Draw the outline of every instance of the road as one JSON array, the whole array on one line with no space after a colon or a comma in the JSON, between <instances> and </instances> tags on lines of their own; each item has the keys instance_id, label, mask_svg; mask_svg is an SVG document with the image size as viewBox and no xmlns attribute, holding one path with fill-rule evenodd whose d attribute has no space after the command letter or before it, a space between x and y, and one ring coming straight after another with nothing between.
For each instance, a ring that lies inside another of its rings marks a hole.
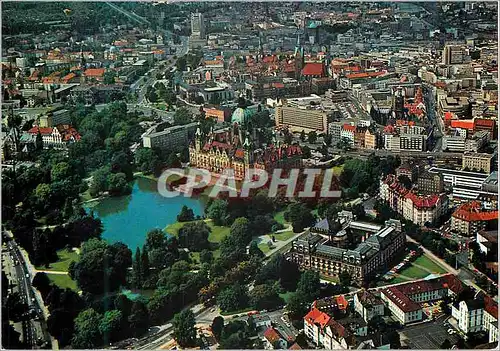
<instances>
[{"instance_id":1,"label":"road","mask_svg":"<svg viewBox=\"0 0 500 351\"><path fill-rule=\"evenodd\" d=\"M45 342L50 344L53 340L46 331L46 320L48 316L48 311L41 298L40 294L36 292L32 285L32 270L29 269L30 263L26 261L24 256L16 242L11 239L6 239L7 251L6 259L11 260L10 265L14 270L19 293L23 301L28 305L29 309L33 311L33 319L23 322L23 334L25 342L34 348ZM5 232L5 238L12 238L11 233ZM57 345L53 343L53 349L57 348Z\"/></svg>"}]
</instances>

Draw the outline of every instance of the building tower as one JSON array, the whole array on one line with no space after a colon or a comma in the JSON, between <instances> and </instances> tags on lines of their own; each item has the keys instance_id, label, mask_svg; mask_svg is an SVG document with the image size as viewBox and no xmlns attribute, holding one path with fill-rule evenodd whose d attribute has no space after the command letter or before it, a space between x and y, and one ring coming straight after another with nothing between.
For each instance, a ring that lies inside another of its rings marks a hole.
<instances>
[{"instance_id":1,"label":"building tower","mask_svg":"<svg viewBox=\"0 0 500 351\"><path fill-rule=\"evenodd\" d=\"M300 44L300 35L298 32L297 36L297 40L294 54L295 60L295 78L298 80L300 78L303 65L304 53L303 48Z\"/></svg>"},{"instance_id":2,"label":"building tower","mask_svg":"<svg viewBox=\"0 0 500 351\"><path fill-rule=\"evenodd\" d=\"M398 119L402 119L403 117L404 103L405 96L404 98L404 92L402 87L397 87L395 93L394 91L393 100L393 106L392 106L395 118Z\"/></svg>"},{"instance_id":3,"label":"building tower","mask_svg":"<svg viewBox=\"0 0 500 351\"><path fill-rule=\"evenodd\" d=\"M191 16L191 35L196 38L199 39L204 39L205 37L205 31L204 18L203 14L199 13L192 13Z\"/></svg>"},{"instance_id":4,"label":"building tower","mask_svg":"<svg viewBox=\"0 0 500 351\"><path fill-rule=\"evenodd\" d=\"M261 34L259 31L258 53L257 58L257 62L260 62L264 56L264 52L261 38Z\"/></svg>"}]
</instances>

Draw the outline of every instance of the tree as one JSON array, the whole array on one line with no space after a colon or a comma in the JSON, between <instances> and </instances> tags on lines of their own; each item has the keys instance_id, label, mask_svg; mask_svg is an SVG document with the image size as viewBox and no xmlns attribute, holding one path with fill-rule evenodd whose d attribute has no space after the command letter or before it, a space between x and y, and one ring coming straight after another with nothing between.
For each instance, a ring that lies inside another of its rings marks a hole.
<instances>
[{"instance_id":1,"label":"tree","mask_svg":"<svg viewBox=\"0 0 500 351\"><path fill-rule=\"evenodd\" d=\"M252 256L256 256L260 258L263 258L265 255L262 251L258 246L257 242L254 240L250 243L249 250L249 255Z\"/></svg>"},{"instance_id":2,"label":"tree","mask_svg":"<svg viewBox=\"0 0 500 351\"><path fill-rule=\"evenodd\" d=\"M300 140L303 142L305 142L306 138L306 134L304 130L302 130L300 136Z\"/></svg>"},{"instance_id":3,"label":"tree","mask_svg":"<svg viewBox=\"0 0 500 351\"><path fill-rule=\"evenodd\" d=\"M340 284L344 287L349 287L351 284L351 279L352 281L351 275L347 270L343 270L339 275Z\"/></svg>"},{"instance_id":4,"label":"tree","mask_svg":"<svg viewBox=\"0 0 500 351\"><path fill-rule=\"evenodd\" d=\"M131 252L124 244L118 243L110 245L105 241L93 238L83 244L80 256L80 261L74 264L73 270L70 273L71 277L75 279L82 290L93 294L100 294L106 291L114 291L126 283L126 278L128 269L132 262ZM102 281L107 282L106 286L102 285Z\"/></svg>"},{"instance_id":5,"label":"tree","mask_svg":"<svg viewBox=\"0 0 500 351\"><path fill-rule=\"evenodd\" d=\"M317 140L317 135L315 131L312 131L308 133L308 142L311 144L315 144Z\"/></svg>"},{"instance_id":6,"label":"tree","mask_svg":"<svg viewBox=\"0 0 500 351\"><path fill-rule=\"evenodd\" d=\"M187 248L193 251L200 251L209 247L209 243L208 239L211 230L209 226L203 221L194 222L186 223L183 227L179 229L178 236L179 246Z\"/></svg>"},{"instance_id":7,"label":"tree","mask_svg":"<svg viewBox=\"0 0 500 351\"><path fill-rule=\"evenodd\" d=\"M207 210L207 216L213 220L214 225L218 226L222 226L226 224L228 220L228 202L224 200L220 199L215 199L210 205Z\"/></svg>"},{"instance_id":8,"label":"tree","mask_svg":"<svg viewBox=\"0 0 500 351\"><path fill-rule=\"evenodd\" d=\"M308 305L309 301L303 293L298 291L291 295L287 304L286 309L290 314L292 318L297 319L301 319L307 313L308 309Z\"/></svg>"},{"instance_id":9,"label":"tree","mask_svg":"<svg viewBox=\"0 0 500 351\"><path fill-rule=\"evenodd\" d=\"M41 151L43 148L43 138L39 130L38 132L35 141L35 148L37 151Z\"/></svg>"},{"instance_id":10,"label":"tree","mask_svg":"<svg viewBox=\"0 0 500 351\"><path fill-rule=\"evenodd\" d=\"M109 71L109 70L104 73L104 81L103 79L104 84L109 85L111 85L115 83L115 79L116 75L115 71Z\"/></svg>"},{"instance_id":11,"label":"tree","mask_svg":"<svg viewBox=\"0 0 500 351\"><path fill-rule=\"evenodd\" d=\"M304 203L294 203L290 204L285 214L285 219L289 220L292 224L294 233L301 232L305 227L309 227L314 224L315 219L311 212Z\"/></svg>"},{"instance_id":12,"label":"tree","mask_svg":"<svg viewBox=\"0 0 500 351\"><path fill-rule=\"evenodd\" d=\"M90 186L89 191L92 196L96 196L105 191L107 191L108 187L108 178L110 174L110 172L109 167L105 166L104 166L93 172L92 175L91 185Z\"/></svg>"},{"instance_id":13,"label":"tree","mask_svg":"<svg viewBox=\"0 0 500 351\"><path fill-rule=\"evenodd\" d=\"M318 272L308 271L304 271L301 275L300 279L297 285L297 292L303 294L306 299L311 302L319 296L320 288L321 288L319 274Z\"/></svg>"},{"instance_id":14,"label":"tree","mask_svg":"<svg viewBox=\"0 0 500 351\"><path fill-rule=\"evenodd\" d=\"M103 336L105 345L118 339L119 339L119 333L121 329L122 325L122 312L118 310L109 310L111 311L106 311L99 325L99 330Z\"/></svg>"},{"instance_id":15,"label":"tree","mask_svg":"<svg viewBox=\"0 0 500 351\"><path fill-rule=\"evenodd\" d=\"M222 316L218 316L214 318L212 323L211 325L211 329L213 334L216 339L216 340L220 340L221 335L224 327L224 319Z\"/></svg>"},{"instance_id":16,"label":"tree","mask_svg":"<svg viewBox=\"0 0 500 351\"><path fill-rule=\"evenodd\" d=\"M110 195L113 196L119 196L125 194L130 194L132 190L131 186L128 184L126 175L127 174L119 172L121 173L110 174L108 177L108 190Z\"/></svg>"},{"instance_id":17,"label":"tree","mask_svg":"<svg viewBox=\"0 0 500 351\"><path fill-rule=\"evenodd\" d=\"M157 174L159 169L161 166L159 158L154 151L150 148L140 148L136 151L135 158L135 162L138 168L145 174Z\"/></svg>"},{"instance_id":18,"label":"tree","mask_svg":"<svg viewBox=\"0 0 500 351\"><path fill-rule=\"evenodd\" d=\"M228 287L221 291L217 297L217 303L224 312L234 311L245 308L248 303L248 298L247 293L245 288L238 284Z\"/></svg>"},{"instance_id":19,"label":"tree","mask_svg":"<svg viewBox=\"0 0 500 351\"><path fill-rule=\"evenodd\" d=\"M188 109L184 108L181 108L177 109L174 115L174 125L184 125L190 123L192 120L192 114Z\"/></svg>"},{"instance_id":20,"label":"tree","mask_svg":"<svg viewBox=\"0 0 500 351\"><path fill-rule=\"evenodd\" d=\"M346 151L350 150L351 146L351 142L349 138L345 137L342 137L340 141L336 144L337 148L341 149L345 151Z\"/></svg>"},{"instance_id":21,"label":"tree","mask_svg":"<svg viewBox=\"0 0 500 351\"><path fill-rule=\"evenodd\" d=\"M240 217L235 220L232 225L230 229L230 236L235 239L238 244L242 247L247 245L251 240L252 236L248 219L243 217Z\"/></svg>"},{"instance_id":22,"label":"tree","mask_svg":"<svg viewBox=\"0 0 500 351\"><path fill-rule=\"evenodd\" d=\"M128 318L128 322L130 323L130 329L134 336L139 336L145 333L148 327L149 319L148 311L145 304L141 301L135 301L132 306L130 314Z\"/></svg>"},{"instance_id":23,"label":"tree","mask_svg":"<svg viewBox=\"0 0 500 351\"><path fill-rule=\"evenodd\" d=\"M249 295L250 301L250 305L254 308L258 310L270 310L276 308L281 305L283 301L278 294L271 285L264 284L262 285L257 285L250 291Z\"/></svg>"},{"instance_id":24,"label":"tree","mask_svg":"<svg viewBox=\"0 0 500 351\"><path fill-rule=\"evenodd\" d=\"M212 263L213 259L213 253L210 251L206 249L205 249L200 252L200 263Z\"/></svg>"},{"instance_id":25,"label":"tree","mask_svg":"<svg viewBox=\"0 0 500 351\"><path fill-rule=\"evenodd\" d=\"M311 158L311 152L310 148L306 145L305 144L302 148L302 158L305 159Z\"/></svg>"},{"instance_id":26,"label":"tree","mask_svg":"<svg viewBox=\"0 0 500 351\"><path fill-rule=\"evenodd\" d=\"M177 216L177 221L180 222L184 222L193 221L195 217L194 214L193 210L189 208L185 205L184 204L180 212Z\"/></svg>"},{"instance_id":27,"label":"tree","mask_svg":"<svg viewBox=\"0 0 500 351\"><path fill-rule=\"evenodd\" d=\"M133 282L134 286L138 289L142 287L143 275L141 267L142 265L140 248L138 247L137 246L134 258L133 267L132 265L133 273Z\"/></svg>"},{"instance_id":28,"label":"tree","mask_svg":"<svg viewBox=\"0 0 500 351\"><path fill-rule=\"evenodd\" d=\"M293 140L293 136L290 132L286 131L288 132L285 132L284 137L284 143L288 145L292 144Z\"/></svg>"},{"instance_id":29,"label":"tree","mask_svg":"<svg viewBox=\"0 0 500 351\"><path fill-rule=\"evenodd\" d=\"M80 312L75 320L75 333L72 340L72 347L78 349L94 349L99 347L102 343L102 335L99 328L102 316L98 312L91 308Z\"/></svg>"},{"instance_id":30,"label":"tree","mask_svg":"<svg viewBox=\"0 0 500 351\"><path fill-rule=\"evenodd\" d=\"M179 313L174 316L173 325L173 337L181 347L192 347L196 345L196 341L197 333L195 327L195 318L193 313L190 309L186 309Z\"/></svg>"},{"instance_id":31,"label":"tree","mask_svg":"<svg viewBox=\"0 0 500 351\"><path fill-rule=\"evenodd\" d=\"M51 188L49 184L46 184L42 183L37 186L35 190L34 194L36 198L41 204L45 204L49 203L51 194Z\"/></svg>"}]
</instances>

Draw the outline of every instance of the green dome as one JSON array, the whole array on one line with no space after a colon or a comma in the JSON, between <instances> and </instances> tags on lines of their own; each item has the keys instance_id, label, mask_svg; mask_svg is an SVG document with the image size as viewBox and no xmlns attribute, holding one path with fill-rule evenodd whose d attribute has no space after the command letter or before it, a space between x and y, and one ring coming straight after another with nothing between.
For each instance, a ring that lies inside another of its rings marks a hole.
<instances>
[{"instance_id":1,"label":"green dome","mask_svg":"<svg viewBox=\"0 0 500 351\"><path fill-rule=\"evenodd\" d=\"M232 123L235 123L242 124L249 121L253 115L254 113L250 109L238 107L239 108L236 108L232 115L231 120Z\"/></svg>"}]
</instances>

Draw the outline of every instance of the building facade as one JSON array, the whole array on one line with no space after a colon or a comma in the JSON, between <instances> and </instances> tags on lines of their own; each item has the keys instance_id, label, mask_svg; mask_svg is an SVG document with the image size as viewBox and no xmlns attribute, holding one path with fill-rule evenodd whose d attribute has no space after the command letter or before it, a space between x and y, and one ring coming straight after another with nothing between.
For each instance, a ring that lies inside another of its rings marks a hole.
<instances>
[{"instance_id":1,"label":"building facade","mask_svg":"<svg viewBox=\"0 0 500 351\"><path fill-rule=\"evenodd\" d=\"M485 153L477 153L465 152L462 157L462 168L470 170L474 172L478 171L483 172L490 174L493 155Z\"/></svg>"},{"instance_id":2,"label":"building facade","mask_svg":"<svg viewBox=\"0 0 500 351\"><path fill-rule=\"evenodd\" d=\"M158 132L152 132L143 136L143 146L146 148L157 148L163 150L177 150L181 148L186 148L189 144L189 138L191 133L191 137L197 127L197 123L191 123L186 125L170 127Z\"/></svg>"}]
</instances>

